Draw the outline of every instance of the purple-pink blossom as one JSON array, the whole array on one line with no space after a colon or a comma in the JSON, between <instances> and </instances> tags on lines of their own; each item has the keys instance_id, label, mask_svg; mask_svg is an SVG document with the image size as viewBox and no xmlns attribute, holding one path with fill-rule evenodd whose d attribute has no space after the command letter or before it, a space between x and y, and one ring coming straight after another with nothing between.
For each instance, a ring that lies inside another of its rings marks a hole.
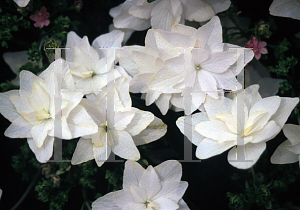
<instances>
[{"instance_id":1,"label":"purple-pink blossom","mask_svg":"<svg viewBox=\"0 0 300 210\"><path fill-rule=\"evenodd\" d=\"M33 25L36 27L38 27L42 28L44 26L48 26L50 22L47 18L49 17L49 13L47 11L45 6L41 8L39 12L34 15L32 15L31 14L30 19L37 22Z\"/></svg>"},{"instance_id":2,"label":"purple-pink blossom","mask_svg":"<svg viewBox=\"0 0 300 210\"><path fill-rule=\"evenodd\" d=\"M266 42L262 41L258 41L258 39L257 38L253 36L252 39L253 40L248 41L247 44L246 48L253 48L254 55L257 60L259 60L261 56L261 54L267 54L268 52L266 48L264 48L267 44Z\"/></svg>"}]
</instances>

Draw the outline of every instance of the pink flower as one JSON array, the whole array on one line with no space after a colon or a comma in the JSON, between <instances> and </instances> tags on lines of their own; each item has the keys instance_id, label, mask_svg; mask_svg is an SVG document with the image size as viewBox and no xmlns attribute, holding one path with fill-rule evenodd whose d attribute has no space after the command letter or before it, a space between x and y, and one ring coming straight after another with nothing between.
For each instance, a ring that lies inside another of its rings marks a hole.
<instances>
[{"instance_id":1,"label":"pink flower","mask_svg":"<svg viewBox=\"0 0 300 210\"><path fill-rule=\"evenodd\" d=\"M258 39L256 37L252 37L252 40L248 41L247 44L246 48L253 48L254 54L256 59L259 60L261 56L261 54L267 54L268 52L266 48L264 48L267 44L266 42L262 41L258 42Z\"/></svg>"},{"instance_id":2,"label":"pink flower","mask_svg":"<svg viewBox=\"0 0 300 210\"><path fill-rule=\"evenodd\" d=\"M34 15L32 15L31 14L30 19L37 22L33 25L36 27L40 27L41 29L44 25L47 26L48 26L50 22L47 18L49 17L49 13L47 11L45 7L42 7L39 12Z\"/></svg>"}]
</instances>

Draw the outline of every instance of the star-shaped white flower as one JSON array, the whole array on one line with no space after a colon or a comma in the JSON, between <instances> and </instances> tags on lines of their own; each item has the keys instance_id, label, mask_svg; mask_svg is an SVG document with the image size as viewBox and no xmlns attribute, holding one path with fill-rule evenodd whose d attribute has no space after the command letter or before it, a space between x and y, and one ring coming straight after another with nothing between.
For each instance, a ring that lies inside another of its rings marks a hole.
<instances>
[{"instance_id":1,"label":"star-shaped white flower","mask_svg":"<svg viewBox=\"0 0 300 210\"><path fill-rule=\"evenodd\" d=\"M189 114L199 108L204 102L207 94L218 99L218 91L223 89L230 90L240 89L241 85L237 81L235 77L253 57L253 52L245 48L245 59L242 65L237 66L237 59L244 56L244 52L237 51L238 46L222 43L222 28L218 17L215 17L205 25L198 29L182 25L174 25L171 32L150 29L147 34L145 41L145 47L131 46L133 47L126 47L119 51L118 57L121 65L133 78L130 82L130 91L134 93L146 93L146 106L155 102L162 114L166 114L171 105L180 110L185 109L184 104L184 97L192 94L192 98L190 103L191 109L185 111ZM186 92L185 88L191 88L191 93Z\"/></svg>"},{"instance_id":2,"label":"star-shaped white flower","mask_svg":"<svg viewBox=\"0 0 300 210\"><path fill-rule=\"evenodd\" d=\"M286 124L283 128L284 135L288 138L288 139L278 146L271 158L271 163L276 164L286 164L298 162L298 160L300 164L300 125Z\"/></svg>"},{"instance_id":3,"label":"star-shaped white flower","mask_svg":"<svg viewBox=\"0 0 300 210\"><path fill-rule=\"evenodd\" d=\"M5 136L12 138L27 138L30 148L35 154L38 161L43 162L47 162L52 155L53 147L54 137L65 139L70 139L85 135L91 134L97 132L97 126L82 106L78 105L83 96L83 92L75 91L75 87L67 62L60 59L55 61L43 72L37 76L28 71L21 71L20 76L20 90L13 90L5 93L1 93L0 102L0 111L2 115L12 122L5 132ZM55 118L58 114L61 115L62 134L58 134L54 132L54 126ZM59 97L61 101L61 108L55 110L56 101ZM58 92L58 82L63 80L61 92Z\"/></svg>"},{"instance_id":4,"label":"star-shaped white flower","mask_svg":"<svg viewBox=\"0 0 300 210\"><path fill-rule=\"evenodd\" d=\"M126 161L123 180L123 190L112 192L96 200L92 205L92 210L111 210L109 209L120 210L136 209L143 210L167 210L165 209L174 210L190 210L182 198L183 195L188 186L188 182L181 181L182 171L181 165L178 161L172 160L168 160L155 167L149 166L146 170L139 164L133 161Z\"/></svg>"},{"instance_id":5,"label":"star-shaped white flower","mask_svg":"<svg viewBox=\"0 0 300 210\"><path fill-rule=\"evenodd\" d=\"M285 17L289 17L295 19L300 20L300 1L298 0L274 0L269 9L271 15Z\"/></svg>"},{"instance_id":6,"label":"star-shaped white flower","mask_svg":"<svg viewBox=\"0 0 300 210\"><path fill-rule=\"evenodd\" d=\"M266 147L266 142L274 138L280 131L294 107L299 102L299 98L289 98L274 96L262 99L258 91L259 85L253 85L245 89L244 113L238 114L237 97L233 100L226 98L216 100L208 96L204 105L206 112L199 113L191 116L196 121L194 126L187 136L193 143L197 145L196 156L200 159L205 159L222 153L232 147L228 154L228 159L230 164L238 168L243 169L249 168L255 164ZM245 160L252 160L252 162L247 162L243 161L235 162L229 160L236 160L236 150L235 145L245 145ZM185 133L185 119L188 117L180 117L176 123L182 133ZM199 133L196 136L194 133L195 131Z\"/></svg>"},{"instance_id":7,"label":"star-shaped white flower","mask_svg":"<svg viewBox=\"0 0 300 210\"><path fill-rule=\"evenodd\" d=\"M99 167L107 160L111 152L125 159L137 160L141 157L136 146L149 143L162 137L166 132L167 127L161 120L157 118L150 112L142 111L136 108L131 107L131 100L129 94L129 81L124 77L120 77L115 81L114 86L107 90L104 89L96 95L88 95L87 98L82 100L81 105L86 108L86 109L98 126L98 132L92 135L82 137L79 141L75 150L72 160L72 164L78 164L94 159ZM114 97L110 101L109 96Z\"/></svg>"},{"instance_id":8,"label":"star-shaped white flower","mask_svg":"<svg viewBox=\"0 0 300 210\"><path fill-rule=\"evenodd\" d=\"M67 42L66 47L71 49L66 49L66 59L70 64L71 72L74 78L75 83L77 89L83 90L85 95L86 94L92 93L96 94L109 82L115 78L121 77L122 75L129 77L123 69L123 68L113 65L118 62L115 60L116 56L115 56L121 46L122 41L124 36L123 32L116 30L98 37L93 41L92 46L90 46L88 39L86 36L81 39L75 32L69 32L67 38ZM113 72L113 77L108 78L108 72Z\"/></svg>"},{"instance_id":9,"label":"star-shaped white flower","mask_svg":"<svg viewBox=\"0 0 300 210\"><path fill-rule=\"evenodd\" d=\"M203 22L209 20L217 13L224 11L228 9L230 5L230 0L219 0L215 1L201 0L156 0L150 3L147 2L147 0L126 0L123 4L111 9L109 13L115 19L113 20L115 28L128 28L133 29L138 31L148 29L151 25L153 29L161 29L167 31L171 30L172 25L180 23L184 24L185 19L191 21Z\"/></svg>"}]
</instances>

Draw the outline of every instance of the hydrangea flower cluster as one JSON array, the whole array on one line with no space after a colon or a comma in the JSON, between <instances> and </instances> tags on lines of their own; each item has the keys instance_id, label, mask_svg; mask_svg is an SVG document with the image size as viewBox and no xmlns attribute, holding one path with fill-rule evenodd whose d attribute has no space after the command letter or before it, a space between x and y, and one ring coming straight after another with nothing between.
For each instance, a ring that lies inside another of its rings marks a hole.
<instances>
[{"instance_id":1,"label":"hydrangea flower cluster","mask_svg":"<svg viewBox=\"0 0 300 210\"><path fill-rule=\"evenodd\" d=\"M99 198L92 204L93 210L108 210L112 209L119 210L136 209L147 210L156 209L163 210L167 209L190 210L182 198L183 195L188 186L188 182L181 181L182 171L181 165L178 161L168 160L153 168L152 166L148 166L146 170L139 164L133 161L127 161L125 164L123 183L123 189L115 192L112 192L104 196Z\"/></svg>"}]
</instances>

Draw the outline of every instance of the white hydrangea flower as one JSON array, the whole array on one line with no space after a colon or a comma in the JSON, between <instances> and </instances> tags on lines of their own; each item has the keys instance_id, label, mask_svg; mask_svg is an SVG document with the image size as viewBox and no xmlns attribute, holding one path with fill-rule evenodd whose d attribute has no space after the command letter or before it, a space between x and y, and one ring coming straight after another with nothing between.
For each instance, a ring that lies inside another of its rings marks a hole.
<instances>
[{"instance_id":1,"label":"white hydrangea flower","mask_svg":"<svg viewBox=\"0 0 300 210\"><path fill-rule=\"evenodd\" d=\"M20 7L26 7L30 1L31 0L14 0L15 3Z\"/></svg>"},{"instance_id":2,"label":"white hydrangea flower","mask_svg":"<svg viewBox=\"0 0 300 210\"><path fill-rule=\"evenodd\" d=\"M289 17L295 19L300 20L300 1L298 0L274 0L271 5L269 9L271 15L285 17Z\"/></svg>"},{"instance_id":3,"label":"white hydrangea flower","mask_svg":"<svg viewBox=\"0 0 300 210\"><path fill-rule=\"evenodd\" d=\"M139 164L133 161L126 161L123 180L123 189L115 192L112 192L104 196L97 199L92 205L92 210L129 210L127 209L151 210L155 209L158 210L189 210L189 208L182 198L183 195L188 186L188 182L182 181L181 182L182 170L181 164L177 161L173 160L168 160L155 167L149 166L146 170Z\"/></svg>"},{"instance_id":4,"label":"white hydrangea flower","mask_svg":"<svg viewBox=\"0 0 300 210\"><path fill-rule=\"evenodd\" d=\"M126 0L123 4L111 9L109 13L113 18L114 26L117 28L126 28L133 29L138 31L148 29L150 26L154 29L161 29L167 31L171 30L172 25L180 23L183 24L185 20L200 22L208 21L217 13L227 10L231 4L230 0L156 0L150 3L147 2L147 0Z\"/></svg>"},{"instance_id":5,"label":"white hydrangea flower","mask_svg":"<svg viewBox=\"0 0 300 210\"><path fill-rule=\"evenodd\" d=\"M294 163L299 161L299 165L300 163L300 125L286 124L283 128L284 135L285 135L288 139L278 146L271 158L271 163L276 164L285 164Z\"/></svg>"},{"instance_id":6,"label":"white hydrangea flower","mask_svg":"<svg viewBox=\"0 0 300 210\"><path fill-rule=\"evenodd\" d=\"M100 91L100 89L107 85L107 83L116 78L123 76L129 77L124 70L120 67L115 65L115 55L120 47L124 36L124 32L116 30L98 37L93 41L92 46L90 46L88 39L86 36L81 39L75 32L69 32L67 36L67 42L66 47L71 49L65 51L66 53L66 60L70 63L70 67L77 89L83 90L85 94L93 93L96 94ZM114 77L108 79L107 74L112 71L114 73Z\"/></svg>"},{"instance_id":7,"label":"white hydrangea flower","mask_svg":"<svg viewBox=\"0 0 300 210\"><path fill-rule=\"evenodd\" d=\"M92 135L82 137L78 143L72 158L72 164L78 164L94 159L99 167L107 160L111 152L125 159L135 160L139 160L140 154L136 146L149 143L160 138L166 133L167 127L161 120L157 118L150 112L144 111L131 107L131 101L129 93L129 81L124 77L120 77L115 81L114 86L107 90L104 89L96 95L93 94L87 95L87 99L82 100L81 104L87 111L96 123L98 127L98 132ZM114 96L114 100L106 99L109 95Z\"/></svg>"},{"instance_id":8,"label":"white hydrangea flower","mask_svg":"<svg viewBox=\"0 0 300 210\"><path fill-rule=\"evenodd\" d=\"M192 92L191 111L187 113L189 114L199 108L201 104L205 101L206 94L218 99L217 91L222 89L231 90L241 89L241 85L237 81L235 77L243 69L243 65L237 67L237 59L244 54L229 48L238 48L238 46L222 43L222 29L219 18L216 16L206 24L198 29L182 25L174 25L171 32L150 29L147 34L145 41L145 47L136 46L126 47L119 51L118 57L120 64L130 75L134 77L130 82L130 93L146 93L146 106L155 102L162 114L166 114L168 110L172 105L181 110L185 109L183 101L186 86L192 88ZM253 58L253 51L249 49L245 49L245 65Z\"/></svg>"},{"instance_id":9,"label":"white hydrangea flower","mask_svg":"<svg viewBox=\"0 0 300 210\"><path fill-rule=\"evenodd\" d=\"M97 126L82 106L78 105L83 96L83 92L74 91L75 87L67 62L61 59L55 61L43 72L37 76L28 71L23 70L20 74L20 90L12 90L5 93L0 93L0 111L2 115L12 122L5 132L5 136L12 138L27 138L29 146L35 154L38 161L43 162L47 162L52 155L53 148L54 136L63 139L70 139L85 135L91 134L97 132ZM61 114L61 119L62 133L57 135L54 131L54 122L56 114ZM55 110L55 101L57 96L61 96L61 109ZM61 75L63 80L61 93L58 92L58 83L61 79L56 76ZM61 65L61 69L54 65Z\"/></svg>"},{"instance_id":10,"label":"white hydrangea flower","mask_svg":"<svg viewBox=\"0 0 300 210\"><path fill-rule=\"evenodd\" d=\"M228 160L236 160L236 149L235 145L244 143L245 160L252 160L252 162L229 162L232 166L242 169L246 169L255 164L266 147L266 142L276 136L280 131L291 112L299 101L299 98L290 98L275 96L262 98L258 92L259 85L253 85L245 89L245 90L244 115L237 115L237 97L233 100L226 98L216 100L208 96L204 105L206 112L198 113L192 116L193 125L192 132L186 136L197 146L196 155L199 159L205 159L222 153L232 147L228 154ZM182 133L184 133L185 117L180 117L176 123ZM240 124L244 121L244 125Z\"/></svg>"}]
</instances>

